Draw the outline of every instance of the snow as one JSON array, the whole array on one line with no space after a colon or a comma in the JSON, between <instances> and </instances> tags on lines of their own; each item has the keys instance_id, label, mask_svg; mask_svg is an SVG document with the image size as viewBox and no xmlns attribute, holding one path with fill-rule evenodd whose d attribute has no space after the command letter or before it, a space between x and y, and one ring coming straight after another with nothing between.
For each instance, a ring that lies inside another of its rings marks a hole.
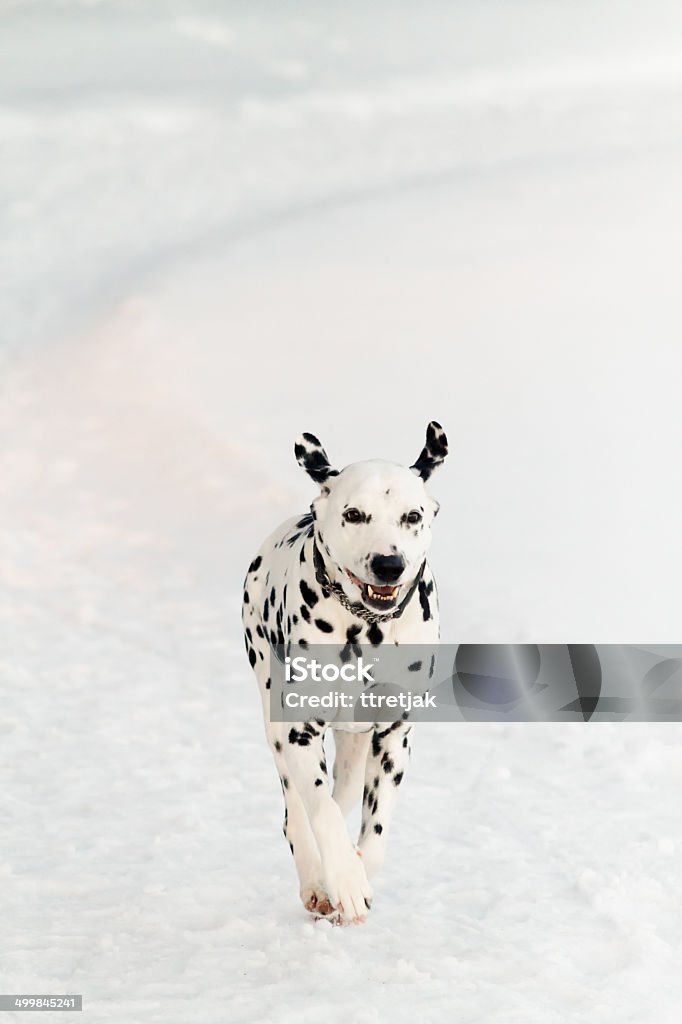
<instances>
[{"instance_id":1,"label":"snow","mask_svg":"<svg viewBox=\"0 0 682 1024\"><path fill-rule=\"evenodd\" d=\"M433 725L421 728L372 912L364 929L311 924L297 904L294 872L281 833L281 795L264 741L257 696L243 652L238 615L243 571L266 532L311 501L310 486L293 462L292 440L304 428L317 432L338 464L375 456L411 461L433 416L449 430L453 455L432 486L442 506L433 549L446 639L455 642L674 642L679 639L680 266L682 229L682 88L679 4L491 4L242 4L29 1L0 4L2 264L0 275L0 577L2 982L5 992L82 992L90 1021L293 1020L670 1023L680 1017L680 726Z\"/></svg>"}]
</instances>

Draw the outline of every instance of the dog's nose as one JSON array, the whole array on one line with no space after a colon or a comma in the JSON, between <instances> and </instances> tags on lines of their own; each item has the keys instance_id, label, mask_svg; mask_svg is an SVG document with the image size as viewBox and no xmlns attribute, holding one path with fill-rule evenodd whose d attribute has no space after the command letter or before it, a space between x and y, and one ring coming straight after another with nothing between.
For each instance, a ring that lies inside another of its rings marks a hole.
<instances>
[{"instance_id":1,"label":"dog's nose","mask_svg":"<svg viewBox=\"0 0 682 1024\"><path fill-rule=\"evenodd\" d=\"M398 580L405 568L405 563L402 557L398 555L384 555L376 554L371 558L370 565L372 570L376 578L381 581L390 584Z\"/></svg>"}]
</instances>

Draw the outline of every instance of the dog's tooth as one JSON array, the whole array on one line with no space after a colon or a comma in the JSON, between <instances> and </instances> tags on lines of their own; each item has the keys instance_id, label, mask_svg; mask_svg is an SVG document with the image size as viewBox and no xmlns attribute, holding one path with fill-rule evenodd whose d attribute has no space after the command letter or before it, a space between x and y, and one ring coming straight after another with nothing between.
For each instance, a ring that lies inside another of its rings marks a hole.
<instances>
[{"instance_id":1,"label":"dog's tooth","mask_svg":"<svg viewBox=\"0 0 682 1024\"><path fill-rule=\"evenodd\" d=\"M368 586L368 594L370 597L374 597L374 591L371 585L369 583Z\"/></svg>"}]
</instances>

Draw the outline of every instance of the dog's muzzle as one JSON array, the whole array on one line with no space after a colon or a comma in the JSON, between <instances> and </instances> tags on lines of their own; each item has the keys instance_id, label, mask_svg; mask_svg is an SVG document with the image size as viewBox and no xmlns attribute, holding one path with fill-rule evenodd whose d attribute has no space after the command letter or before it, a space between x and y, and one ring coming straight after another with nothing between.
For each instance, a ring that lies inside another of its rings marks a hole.
<instances>
[{"instance_id":1,"label":"dog's muzzle","mask_svg":"<svg viewBox=\"0 0 682 1024\"><path fill-rule=\"evenodd\" d=\"M360 618L370 622L378 622L384 619L400 617L410 601L422 577L426 563L424 559L416 576L409 584L389 585L370 584L362 580L349 570L345 570L348 577L360 591L363 600L353 603L344 592L340 583L330 580L319 548L314 541L313 552L316 578L326 596L332 595L350 612ZM399 593L404 589L405 594Z\"/></svg>"}]
</instances>

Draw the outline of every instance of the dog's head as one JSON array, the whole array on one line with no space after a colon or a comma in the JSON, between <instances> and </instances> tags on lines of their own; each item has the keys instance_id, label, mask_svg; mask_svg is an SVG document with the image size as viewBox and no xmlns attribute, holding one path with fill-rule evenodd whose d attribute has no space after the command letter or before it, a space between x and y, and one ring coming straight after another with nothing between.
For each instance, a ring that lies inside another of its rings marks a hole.
<instances>
[{"instance_id":1,"label":"dog's head","mask_svg":"<svg viewBox=\"0 0 682 1024\"><path fill-rule=\"evenodd\" d=\"M446 457L448 450L447 438L441 426L434 421L428 425L425 445L415 463L410 468L382 460L354 463L339 471L331 467L323 446L313 434L305 433L296 441L295 450L297 461L320 487L320 493L311 506L315 521L316 540L332 578L341 585L351 601L361 601L374 611L389 612L397 605L421 569L431 540L431 525L438 511L438 503L426 493L424 484Z\"/></svg>"}]
</instances>

